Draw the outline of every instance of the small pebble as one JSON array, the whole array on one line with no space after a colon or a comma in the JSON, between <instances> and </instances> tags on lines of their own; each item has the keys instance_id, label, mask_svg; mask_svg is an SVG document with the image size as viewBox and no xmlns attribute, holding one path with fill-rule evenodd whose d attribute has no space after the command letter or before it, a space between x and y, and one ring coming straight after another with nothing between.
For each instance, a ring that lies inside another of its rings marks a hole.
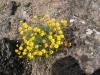
<instances>
[{"instance_id":1,"label":"small pebble","mask_svg":"<svg viewBox=\"0 0 100 75\"><path fill-rule=\"evenodd\" d=\"M76 20L74 19L70 19L70 23L74 22Z\"/></svg>"},{"instance_id":2,"label":"small pebble","mask_svg":"<svg viewBox=\"0 0 100 75\"><path fill-rule=\"evenodd\" d=\"M89 29L87 29L86 32L87 35L91 35L93 32L93 30Z\"/></svg>"}]
</instances>

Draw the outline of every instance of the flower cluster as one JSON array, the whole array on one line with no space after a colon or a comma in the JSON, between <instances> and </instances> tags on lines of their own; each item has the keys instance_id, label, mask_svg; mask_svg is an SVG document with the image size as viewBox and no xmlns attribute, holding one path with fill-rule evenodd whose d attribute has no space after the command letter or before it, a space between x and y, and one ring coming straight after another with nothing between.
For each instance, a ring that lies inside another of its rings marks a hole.
<instances>
[{"instance_id":1,"label":"flower cluster","mask_svg":"<svg viewBox=\"0 0 100 75\"><path fill-rule=\"evenodd\" d=\"M52 55L55 51L55 49L59 48L63 43L64 38L64 34L61 27L63 24L64 26L67 25L67 21L63 19L61 21L60 19L60 23L57 19L53 18L48 17L50 16L39 17L35 16L31 19L31 23L32 22L34 26L33 27L28 24L28 23L21 21L20 20L21 25L18 29L20 33L20 38L17 40L20 40L21 38L22 42L20 46L18 44L17 47L19 48L14 51L20 56L18 57L23 58L21 57L26 56L30 58L31 59L38 57L46 57L46 58L50 55Z\"/></svg>"}]
</instances>

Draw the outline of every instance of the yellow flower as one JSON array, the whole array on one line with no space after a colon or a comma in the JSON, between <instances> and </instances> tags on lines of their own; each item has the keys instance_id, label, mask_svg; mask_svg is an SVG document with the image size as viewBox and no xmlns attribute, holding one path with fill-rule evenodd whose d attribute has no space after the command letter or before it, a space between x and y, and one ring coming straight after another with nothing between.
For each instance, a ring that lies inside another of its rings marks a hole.
<instances>
[{"instance_id":1,"label":"yellow flower","mask_svg":"<svg viewBox=\"0 0 100 75\"><path fill-rule=\"evenodd\" d=\"M37 51L36 51L32 53L34 54L32 55L37 55Z\"/></svg>"},{"instance_id":2,"label":"yellow flower","mask_svg":"<svg viewBox=\"0 0 100 75\"><path fill-rule=\"evenodd\" d=\"M20 34L23 35L24 33L25 32L21 31Z\"/></svg>"},{"instance_id":3,"label":"yellow flower","mask_svg":"<svg viewBox=\"0 0 100 75\"><path fill-rule=\"evenodd\" d=\"M26 36L21 37L24 39L22 40L26 40Z\"/></svg>"},{"instance_id":4,"label":"yellow flower","mask_svg":"<svg viewBox=\"0 0 100 75\"><path fill-rule=\"evenodd\" d=\"M36 27L32 29L34 30L32 31L36 32L40 32L41 31L40 28Z\"/></svg>"},{"instance_id":5,"label":"yellow flower","mask_svg":"<svg viewBox=\"0 0 100 75\"><path fill-rule=\"evenodd\" d=\"M57 22L56 21L56 26L59 27L61 25Z\"/></svg>"},{"instance_id":6,"label":"yellow flower","mask_svg":"<svg viewBox=\"0 0 100 75\"><path fill-rule=\"evenodd\" d=\"M59 47L57 43L56 45L55 43L54 48L58 48Z\"/></svg>"},{"instance_id":7,"label":"yellow flower","mask_svg":"<svg viewBox=\"0 0 100 75\"><path fill-rule=\"evenodd\" d=\"M52 35L54 33L50 32L49 31L49 35Z\"/></svg>"},{"instance_id":8,"label":"yellow flower","mask_svg":"<svg viewBox=\"0 0 100 75\"><path fill-rule=\"evenodd\" d=\"M49 21L45 21L47 22L45 23L49 25Z\"/></svg>"},{"instance_id":9,"label":"yellow flower","mask_svg":"<svg viewBox=\"0 0 100 75\"><path fill-rule=\"evenodd\" d=\"M53 22L49 23L52 25L49 26L55 26L55 23Z\"/></svg>"},{"instance_id":10,"label":"yellow flower","mask_svg":"<svg viewBox=\"0 0 100 75\"><path fill-rule=\"evenodd\" d=\"M58 29L55 28L52 30L56 31Z\"/></svg>"},{"instance_id":11,"label":"yellow flower","mask_svg":"<svg viewBox=\"0 0 100 75\"><path fill-rule=\"evenodd\" d=\"M20 55L19 58L22 58L24 56Z\"/></svg>"},{"instance_id":12,"label":"yellow flower","mask_svg":"<svg viewBox=\"0 0 100 75\"><path fill-rule=\"evenodd\" d=\"M44 49L41 50L45 55L46 51L45 49Z\"/></svg>"},{"instance_id":13,"label":"yellow flower","mask_svg":"<svg viewBox=\"0 0 100 75\"><path fill-rule=\"evenodd\" d=\"M37 29L39 28L35 27L33 29L34 32L37 32Z\"/></svg>"},{"instance_id":14,"label":"yellow flower","mask_svg":"<svg viewBox=\"0 0 100 75\"><path fill-rule=\"evenodd\" d=\"M29 29L24 29L24 32L27 32L28 30Z\"/></svg>"},{"instance_id":15,"label":"yellow flower","mask_svg":"<svg viewBox=\"0 0 100 75\"><path fill-rule=\"evenodd\" d=\"M54 38L50 35L47 37L50 39Z\"/></svg>"},{"instance_id":16,"label":"yellow flower","mask_svg":"<svg viewBox=\"0 0 100 75\"><path fill-rule=\"evenodd\" d=\"M42 54L42 51L38 51L38 56L42 56L43 52Z\"/></svg>"},{"instance_id":17,"label":"yellow flower","mask_svg":"<svg viewBox=\"0 0 100 75\"><path fill-rule=\"evenodd\" d=\"M55 39L51 39L51 42L54 43L55 41Z\"/></svg>"},{"instance_id":18,"label":"yellow flower","mask_svg":"<svg viewBox=\"0 0 100 75\"><path fill-rule=\"evenodd\" d=\"M31 40L34 40L35 38L36 37L32 36Z\"/></svg>"},{"instance_id":19,"label":"yellow flower","mask_svg":"<svg viewBox=\"0 0 100 75\"><path fill-rule=\"evenodd\" d=\"M50 48L53 48L53 45L50 45Z\"/></svg>"},{"instance_id":20,"label":"yellow flower","mask_svg":"<svg viewBox=\"0 0 100 75\"><path fill-rule=\"evenodd\" d=\"M57 27L57 30L61 30L61 28L59 27Z\"/></svg>"},{"instance_id":21,"label":"yellow flower","mask_svg":"<svg viewBox=\"0 0 100 75\"><path fill-rule=\"evenodd\" d=\"M44 18L40 18L40 21L44 21Z\"/></svg>"},{"instance_id":22,"label":"yellow flower","mask_svg":"<svg viewBox=\"0 0 100 75\"><path fill-rule=\"evenodd\" d=\"M33 55L30 53L29 52L27 56L31 59L33 58Z\"/></svg>"},{"instance_id":23,"label":"yellow flower","mask_svg":"<svg viewBox=\"0 0 100 75\"><path fill-rule=\"evenodd\" d=\"M15 52L18 53L20 51L16 49Z\"/></svg>"},{"instance_id":24,"label":"yellow flower","mask_svg":"<svg viewBox=\"0 0 100 75\"><path fill-rule=\"evenodd\" d=\"M32 27L28 27L28 30L32 30Z\"/></svg>"},{"instance_id":25,"label":"yellow flower","mask_svg":"<svg viewBox=\"0 0 100 75\"><path fill-rule=\"evenodd\" d=\"M60 35L61 38L64 38L64 35Z\"/></svg>"},{"instance_id":26,"label":"yellow flower","mask_svg":"<svg viewBox=\"0 0 100 75\"><path fill-rule=\"evenodd\" d=\"M39 49L39 45L35 45L36 50L38 47Z\"/></svg>"},{"instance_id":27,"label":"yellow flower","mask_svg":"<svg viewBox=\"0 0 100 75\"><path fill-rule=\"evenodd\" d=\"M60 34L63 34L62 30L61 30L57 32Z\"/></svg>"},{"instance_id":28,"label":"yellow flower","mask_svg":"<svg viewBox=\"0 0 100 75\"><path fill-rule=\"evenodd\" d=\"M45 32L43 30L40 35L43 36L45 35Z\"/></svg>"},{"instance_id":29,"label":"yellow flower","mask_svg":"<svg viewBox=\"0 0 100 75\"><path fill-rule=\"evenodd\" d=\"M62 46L63 42L61 42L61 44Z\"/></svg>"},{"instance_id":30,"label":"yellow flower","mask_svg":"<svg viewBox=\"0 0 100 75\"><path fill-rule=\"evenodd\" d=\"M27 23L23 23L23 27L25 28L29 28L28 27Z\"/></svg>"},{"instance_id":31,"label":"yellow flower","mask_svg":"<svg viewBox=\"0 0 100 75\"><path fill-rule=\"evenodd\" d=\"M33 16L33 18L37 18L37 16Z\"/></svg>"},{"instance_id":32,"label":"yellow flower","mask_svg":"<svg viewBox=\"0 0 100 75\"><path fill-rule=\"evenodd\" d=\"M56 43L60 45L62 43L60 41L56 41L58 42Z\"/></svg>"},{"instance_id":33,"label":"yellow flower","mask_svg":"<svg viewBox=\"0 0 100 75\"><path fill-rule=\"evenodd\" d=\"M50 50L49 53L50 55L54 53L54 51Z\"/></svg>"},{"instance_id":34,"label":"yellow flower","mask_svg":"<svg viewBox=\"0 0 100 75\"><path fill-rule=\"evenodd\" d=\"M41 29L37 28L37 32L40 32L40 30Z\"/></svg>"},{"instance_id":35,"label":"yellow flower","mask_svg":"<svg viewBox=\"0 0 100 75\"><path fill-rule=\"evenodd\" d=\"M57 36L57 40L61 40L60 36Z\"/></svg>"},{"instance_id":36,"label":"yellow flower","mask_svg":"<svg viewBox=\"0 0 100 75\"><path fill-rule=\"evenodd\" d=\"M25 52L27 52L27 49L22 50Z\"/></svg>"},{"instance_id":37,"label":"yellow flower","mask_svg":"<svg viewBox=\"0 0 100 75\"><path fill-rule=\"evenodd\" d=\"M44 43L46 43L46 40L44 39L41 41Z\"/></svg>"},{"instance_id":38,"label":"yellow flower","mask_svg":"<svg viewBox=\"0 0 100 75\"><path fill-rule=\"evenodd\" d=\"M23 41L27 44L28 41L26 39Z\"/></svg>"},{"instance_id":39,"label":"yellow flower","mask_svg":"<svg viewBox=\"0 0 100 75\"><path fill-rule=\"evenodd\" d=\"M55 22L57 20L54 18L52 18L51 21Z\"/></svg>"},{"instance_id":40,"label":"yellow flower","mask_svg":"<svg viewBox=\"0 0 100 75\"><path fill-rule=\"evenodd\" d=\"M67 25L67 20L61 19L61 23L64 25Z\"/></svg>"},{"instance_id":41,"label":"yellow flower","mask_svg":"<svg viewBox=\"0 0 100 75\"><path fill-rule=\"evenodd\" d=\"M20 45L19 50L23 50L23 47L21 46Z\"/></svg>"},{"instance_id":42,"label":"yellow flower","mask_svg":"<svg viewBox=\"0 0 100 75\"><path fill-rule=\"evenodd\" d=\"M28 53L24 52L21 54L25 55Z\"/></svg>"},{"instance_id":43,"label":"yellow flower","mask_svg":"<svg viewBox=\"0 0 100 75\"><path fill-rule=\"evenodd\" d=\"M24 28L20 27L17 29L21 31L21 30Z\"/></svg>"},{"instance_id":44,"label":"yellow flower","mask_svg":"<svg viewBox=\"0 0 100 75\"><path fill-rule=\"evenodd\" d=\"M23 21L21 20L18 22L23 23Z\"/></svg>"},{"instance_id":45,"label":"yellow flower","mask_svg":"<svg viewBox=\"0 0 100 75\"><path fill-rule=\"evenodd\" d=\"M32 46L34 45L32 41L29 45L29 46L34 47Z\"/></svg>"},{"instance_id":46,"label":"yellow flower","mask_svg":"<svg viewBox=\"0 0 100 75\"><path fill-rule=\"evenodd\" d=\"M30 43L31 42L27 41L26 44L29 45Z\"/></svg>"},{"instance_id":47,"label":"yellow flower","mask_svg":"<svg viewBox=\"0 0 100 75\"><path fill-rule=\"evenodd\" d=\"M57 37L59 35L55 34L54 33L54 37Z\"/></svg>"},{"instance_id":48,"label":"yellow flower","mask_svg":"<svg viewBox=\"0 0 100 75\"><path fill-rule=\"evenodd\" d=\"M27 46L26 49L30 51L32 48L29 46Z\"/></svg>"},{"instance_id":49,"label":"yellow flower","mask_svg":"<svg viewBox=\"0 0 100 75\"><path fill-rule=\"evenodd\" d=\"M15 46L18 47L18 44Z\"/></svg>"},{"instance_id":50,"label":"yellow flower","mask_svg":"<svg viewBox=\"0 0 100 75\"><path fill-rule=\"evenodd\" d=\"M17 54L20 55L21 53L19 50Z\"/></svg>"},{"instance_id":51,"label":"yellow flower","mask_svg":"<svg viewBox=\"0 0 100 75\"><path fill-rule=\"evenodd\" d=\"M33 34L30 35L33 36Z\"/></svg>"},{"instance_id":52,"label":"yellow flower","mask_svg":"<svg viewBox=\"0 0 100 75\"><path fill-rule=\"evenodd\" d=\"M48 43L45 43L45 48L47 48L48 47Z\"/></svg>"}]
</instances>

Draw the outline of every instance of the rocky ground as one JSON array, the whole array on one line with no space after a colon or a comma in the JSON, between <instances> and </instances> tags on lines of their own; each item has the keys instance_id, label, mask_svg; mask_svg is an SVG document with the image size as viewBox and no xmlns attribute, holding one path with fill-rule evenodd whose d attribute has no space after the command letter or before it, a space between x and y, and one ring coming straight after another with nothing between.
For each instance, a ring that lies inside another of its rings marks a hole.
<instances>
[{"instance_id":1,"label":"rocky ground","mask_svg":"<svg viewBox=\"0 0 100 75\"><path fill-rule=\"evenodd\" d=\"M24 19L29 20L32 16L33 15L39 15L41 16L45 14L48 14L53 17L62 18L66 18L69 22L69 27L64 29L66 29L65 35L69 34L69 39L74 38L74 43L77 45L74 45L70 48L64 48L62 52L60 52L46 60L45 64L44 62L35 63L33 60L33 64L32 75L50 75L51 67L52 65L56 60L66 56L71 55L76 58L79 62L83 70L88 74L94 73L92 72L100 67L100 0L0 0L0 39L4 37L11 38L9 39L14 39L16 38L18 34L17 30L18 26L18 19Z\"/></svg>"}]
</instances>

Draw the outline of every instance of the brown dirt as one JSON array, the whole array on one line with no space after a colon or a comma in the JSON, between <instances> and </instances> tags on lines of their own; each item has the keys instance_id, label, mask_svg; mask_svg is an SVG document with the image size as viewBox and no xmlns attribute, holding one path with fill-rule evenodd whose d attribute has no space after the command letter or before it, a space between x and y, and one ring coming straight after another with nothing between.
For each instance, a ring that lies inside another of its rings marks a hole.
<instances>
[{"instance_id":1,"label":"brown dirt","mask_svg":"<svg viewBox=\"0 0 100 75\"><path fill-rule=\"evenodd\" d=\"M100 13L100 0L14 0L19 6L16 11L14 16L9 13L12 11L11 8L11 1L13 0L0 0L0 38L7 37L11 39L15 39L16 38L18 33L17 32L17 28L19 23L18 23L17 19L20 18L28 20L29 19L33 16L32 15L40 15L48 14L52 17L62 18L66 18L69 22L69 28L72 28L73 30L72 32L75 38L75 41L77 45L70 48L69 49L65 48L62 48L60 49L65 51L56 54L56 55L49 57L50 58L45 61L47 62L43 62L35 63L33 60L33 64L32 75L50 75L51 67L52 65L56 60L66 56L71 55L77 59L78 59L83 70L84 70L89 74L93 73L93 71L99 68L100 68ZM30 2L30 6L26 6L29 4ZM67 34L67 32L64 33Z\"/></svg>"}]
</instances>

